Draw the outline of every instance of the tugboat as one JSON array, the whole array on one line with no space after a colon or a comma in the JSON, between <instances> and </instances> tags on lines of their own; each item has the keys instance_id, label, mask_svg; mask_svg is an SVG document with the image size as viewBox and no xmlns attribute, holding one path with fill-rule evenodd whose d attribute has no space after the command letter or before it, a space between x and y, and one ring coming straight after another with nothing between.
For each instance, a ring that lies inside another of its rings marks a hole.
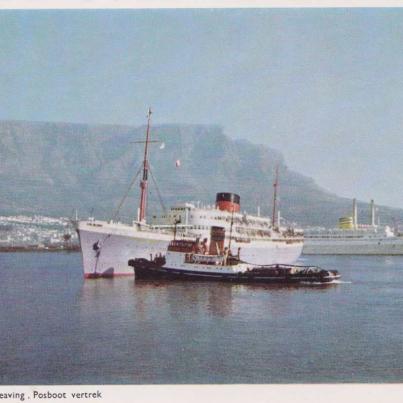
<instances>
[{"instance_id":1,"label":"tugboat","mask_svg":"<svg viewBox=\"0 0 403 403\"><path fill-rule=\"evenodd\" d=\"M315 266L302 266L278 264L266 265L254 265L240 260L240 247L235 256L231 252L231 246L224 247L225 231L223 227L211 227L210 247L208 246L205 239L201 244L199 238L194 241L188 240L172 240L169 244L165 255L159 254L149 259L142 258L130 259L127 265L133 267L136 279L178 279L227 281L237 283L299 284L312 283L330 284L341 277L337 270L325 270Z\"/></svg>"}]
</instances>

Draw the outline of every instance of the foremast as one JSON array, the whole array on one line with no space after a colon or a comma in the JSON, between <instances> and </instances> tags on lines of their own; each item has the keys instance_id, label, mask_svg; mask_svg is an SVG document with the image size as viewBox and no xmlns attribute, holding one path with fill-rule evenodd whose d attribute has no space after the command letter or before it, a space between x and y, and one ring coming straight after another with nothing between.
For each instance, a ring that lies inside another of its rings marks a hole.
<instances>
[{"instance_id":1,"label":"foremast","mask_svg":"<svg viewBox=\"0 0 403 403\"><path fill-rule=\"evenodd\" d=\"M148 151L150 132L150 123L152 111L150 107L147 116L147 125L145 145L144 151L143 170L142 180L140 182L140 187L141 191L140 198L139 215L138 220L145 223L146 212L147 204L147 196L148 174L149 168L148 155Z\"/></svg>"},{"instance_id":2,"label":"foremast","mask_svg":"<svg viewBox=\"0 0 403 403\"><path fill-rule=\"evenodd\" d=\"M276 217L277 199L278 184L279 168L279 164L277 164L275 170L275 179L273 185L274 190L273 195L273 200L272 219L272 227L276 229L276 225L279 226L279 224L278 222L276 223Z\"/></svg>"}]
</instances>

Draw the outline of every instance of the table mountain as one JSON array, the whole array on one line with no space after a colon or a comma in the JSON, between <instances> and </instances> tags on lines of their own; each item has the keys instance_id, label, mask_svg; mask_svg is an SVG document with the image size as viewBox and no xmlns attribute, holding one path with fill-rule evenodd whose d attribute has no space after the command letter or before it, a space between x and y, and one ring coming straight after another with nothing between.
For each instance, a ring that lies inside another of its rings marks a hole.
<instances>
[{"instance_id":1,"label":"table mountain","mask_svg":"<svg viewBox=\"0 0 403 403\"><path fill-rule=\"evenodd\" d=\"M0 214L22 214L71 215L74 209L78 209L80 215L86 217L91 213L98 218L110 218L122 199L140 166L143 155L143 144L135 142L144 140L145 127L14 121L0 121ZM241 195L241 209L254 213L259 205L263 215L270 215L272 207L274 167L279 163L280 181L279 191L281 214L290 221L303 225L315 225L334 226L340 216L350 214L352 201L328 192L321 188L310 178L288 169L281 153L263 145L253 144L246 140L234 140L225 135L222 129L217 126L177 125L152 126L152 138L164 142L165 148L159 142L151 145L150 159L152 174L150 180L149 213L161 211L160 198L166 207L178 201L200 201L205 204L213 204L216 192L231 191ZM138 204L139 186L137 177L119 216L127 220L135 217ZM403 219L403 210L379 206L382 221L391 223L393 219ZM369 205L359 201L359 222L369 222ZM174 163L180 161L179 167Z\"/></svg>"}]
</instances>

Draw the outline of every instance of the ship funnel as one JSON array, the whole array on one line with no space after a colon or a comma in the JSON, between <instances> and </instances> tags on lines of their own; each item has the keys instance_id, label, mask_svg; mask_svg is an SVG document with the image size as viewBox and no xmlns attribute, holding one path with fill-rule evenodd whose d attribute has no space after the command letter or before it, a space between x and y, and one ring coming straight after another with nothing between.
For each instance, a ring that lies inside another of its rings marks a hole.
<instances>
[{"instance_id":1,"label":"ship funnel","mask_svg":"<svg viewBox=\"0 0 403 403\"><path fill-rule=\"evenodd\" d=\"M240 210L240 196L236 194L224 192L225 193L217 193L216 198L216 207L220 210L231 212L239 212Z\"/></svg>"},{"instance_id":2,"label":"ship funnel","mask_svg":"<svg viewBox=\"0 0 403 403\"><path fill-rule=\"evenodd\" d=\"M370 212L371 226L375 227L375 208L374 201L373 198L370 202Z\"/></svg>"},{"instance_id":3,"label":"ship funnel","mask_svg":"<svg viewBox=\"0 0 403 403\"><path fill-rule=\"evenodd\" d=\"M343 217L339 218L339 228L342 229L346 229L350 230L353 229L353 218L349 216L347 217Z\"/></svg>"},{"instance_id":4,"label":"ship funnel","mask_svg":"<svg viewBox=\"0 0 403 403\"><path fill-rule=\"evenodd\" d=\"M357 202L355 198L353 200L353 223L354 229L357 229L358 222L357 211Z\"/></svg>"},{"instance_id":5,"label":"ship funnel","mask_svg":"<svg viewBox=\"0 0 403 403\"><path fill-rule=\"evenodd\" d=\"M222 254L224 248L225 232L225 228L216 226L212 226L211 228L210 237L210 247L209 254L212 255L217 255Z\"/></svg>"}]
</instances>

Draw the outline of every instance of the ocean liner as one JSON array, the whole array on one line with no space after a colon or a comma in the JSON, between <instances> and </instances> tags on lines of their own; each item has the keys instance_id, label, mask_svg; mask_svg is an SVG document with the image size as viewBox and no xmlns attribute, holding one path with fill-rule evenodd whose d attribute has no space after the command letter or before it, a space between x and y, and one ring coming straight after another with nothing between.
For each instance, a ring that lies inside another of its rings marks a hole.
<instances>
[{"instance_id":1,"label":"ocean liner","mask_svg":"<svg viewBox=\"0 0 403 403\"><path fill-rule=\"evenodd\" d=\"M353 201L353 212L352 216L343 217L339 219L339 227L332 229L312 229L304 231L304 243L303 254L309 255L320 254L349 255L403 255L403 237L399 235L388 226L383 226L375 224L375 208L374 201L371 199L370 208L370 224L358 224L357 207L355 198Z\"/></svg>"},{"instance_id":2,"label":"ocean liner","mask_svg":"<svg viewBox=\"0 0 403 403\"><path fill-rule=\"evenodd\" d=\"M217 194L215 206L201 207L192 203L183 203L175 205L165 214L153 216L151 223L146 223L147 189L147 182L149 171L149 162L148 158L150 138L150 124L151 110L149 110L147 124L142 172L142 178L140 182L140 203L137 219L130 225L113 220L103 221L92 218L76 222L81 248L85 278L107 277L133 275L133 269L127 264L130 258L149 258L164 253L173 237L177 239L209 241L211 227L216 226L223 227L226 232L226 239L231 240L233 248L238 251L242 260L252 264L293 264L302 253L303 239L301 235L294 233L292 229L283 229L276 225L273 208L273 219L242 213L240 209L240 196L234 193L224 192ZM276 192L277 180L274 185Z\"/></svg>"}]
</instances>

